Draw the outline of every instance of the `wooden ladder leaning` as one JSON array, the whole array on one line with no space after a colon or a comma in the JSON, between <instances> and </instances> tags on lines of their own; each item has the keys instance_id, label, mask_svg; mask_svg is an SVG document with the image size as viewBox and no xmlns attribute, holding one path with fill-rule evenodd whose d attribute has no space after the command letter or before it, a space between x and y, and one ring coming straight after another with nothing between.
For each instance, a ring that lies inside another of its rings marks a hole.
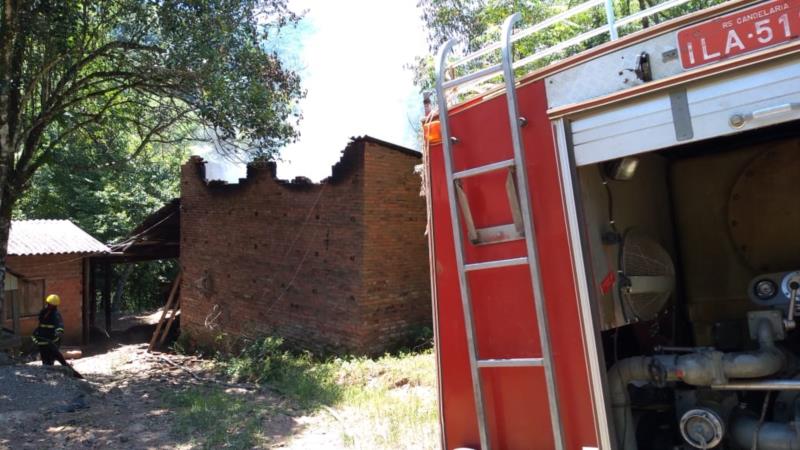
<instances>
[{"instance_id":1,"label":"wooden ladder leaning","mask_svg":"<svg viewBox=\"0 0 800 450\"><path fill-rule=\"evenodd\" d=\"M148 352L152 352L156 345L160 346L164 343L173 323L175 318L180 310L180 297L177 295L181 280L181 274L179 273L173 282L170 293L155 331L152 336L148 348Z\"/></svg>"}]
</instances>

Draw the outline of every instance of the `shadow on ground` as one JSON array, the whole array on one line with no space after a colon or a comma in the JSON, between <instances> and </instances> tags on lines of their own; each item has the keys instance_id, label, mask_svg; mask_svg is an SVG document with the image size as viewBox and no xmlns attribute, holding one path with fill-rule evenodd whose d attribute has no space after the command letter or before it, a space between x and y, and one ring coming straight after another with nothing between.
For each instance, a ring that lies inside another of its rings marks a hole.
<instances>
[{"instance_id":1,"label":"shadow on ground","mask_svg":"<svg viewBox=\"0 0 800 450\"><path fill-rule=\"evenodd\" d=\"M86 381L77 380L58 368L47 368L35 363L0 367L0 448L5 449L140 449L144 448L167 449L210 448L268 448L277 446L304 427L295 419L302 414L287 399L268 391L231 388L216 383L199 381L188 372L165 362L161 356L146 353L146 344L118 346L107 352L73 361L74 367L85 376ZM214 376L203 361L192 357L169 355L170 360L203 378ZM245 421L233 421L231 417L247 417Z\"/></svg>"}]
</instances>

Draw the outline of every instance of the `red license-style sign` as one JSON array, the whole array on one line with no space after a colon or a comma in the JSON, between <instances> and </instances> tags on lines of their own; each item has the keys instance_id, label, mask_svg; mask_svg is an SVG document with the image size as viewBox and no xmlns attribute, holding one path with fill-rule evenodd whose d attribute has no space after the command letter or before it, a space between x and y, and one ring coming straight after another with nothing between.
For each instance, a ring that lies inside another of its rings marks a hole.
<instances>
[{"instance_id":1,"label":"red license-style sign","mask_svg":"<svg viewBox=\"0 0 800 450\"><path fill-rule=\"evenodd\" d=\"M800 37L800 0L773 0L680 30L677 37L680 60L683 68L687 69L719 61L767 47L787 42Z\"/></svg>"}]
</instances>

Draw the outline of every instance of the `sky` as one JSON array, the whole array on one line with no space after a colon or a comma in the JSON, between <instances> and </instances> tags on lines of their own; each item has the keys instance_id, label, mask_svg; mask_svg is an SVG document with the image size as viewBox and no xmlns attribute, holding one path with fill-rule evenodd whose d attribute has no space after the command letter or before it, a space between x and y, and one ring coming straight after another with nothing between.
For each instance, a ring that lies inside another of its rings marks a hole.
<instances>
[{"instance_id":1,"label":"sky","mask_svg":"<svg viewBox=\"0 0 800 450\"><path fill-rule=\"evenodd\" d=\"M300 139L282 150L278 164L278 178L288 179L302 175L316 182L328 176L351 137L366 135L415 149L418 147L415 125L421 116L422 101L413 82L413 73L404 67L428 52L422 21L414 0L289 0L292 11L308 11L297 28L283 31L278 44L289 67L300 73L303 86L308 95L299 103L303 118L299 125ZM236 171L226 170L229 181L233 181L244 173L240 166ZM212 155L205 155L207 159L213 160Z\"/></svg>"}]
</instances>

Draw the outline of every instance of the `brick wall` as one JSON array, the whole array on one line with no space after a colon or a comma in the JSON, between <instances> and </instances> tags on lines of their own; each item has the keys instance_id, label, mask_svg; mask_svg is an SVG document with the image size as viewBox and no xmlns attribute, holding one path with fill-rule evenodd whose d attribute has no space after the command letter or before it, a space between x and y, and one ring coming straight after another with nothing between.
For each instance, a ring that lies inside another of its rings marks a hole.
<instances>
[{"instance_id":1,"label":"brick wall","mask_svg":"<svg viewBox=\"0 0 800 450\"><path fill-rule=\"evenodd\" d=\"M419 194L419 178L411 171L420 158L358 140L348 146L330 178L319 184L275 180L274 165L250 166L247 179L236 185L206 185L202 161L195 157L182 167L181 202L182 330L198 341L210 342L219 334L255 336L266 334L280 335L294 346L319 352L377 353L403 335L411 325L430 320L426 243L424 238L425 206ZM375 192L365 193L365 178ZM365 175L365 169L375 168L376 175ZM398 275L386 275L397 266ZM381 204L388 205L386 211L381 213Z\"/></svg>"},{"instance_id":2,"label":"brick wall","mask_svg":"<svg viewBox=\"0 0 800 450\"><path fill-rule=\"evenodd\" d=\"M65 322L65 330L64 343L68 345L77 345L81 343L82 329L82 267L83 259L80 255L70 254L69 255L7 256L7 265L10 270L25 279L45 279L45 296L51 293L59 294L61 301L59 309ZM29 316L20 318L21 334L30 335L39 322L36 316ZM7 321L6 326L11 328L11 322Z\"/></svg>"},{"instance_id":3,"label":"brick wall","mask_svg":"<svg viewBox=\"0 0 800 450\"><path fill-rule=\"evenodd\" d=\"M377 353L406 340L410 333L422 326L431 326L431 306L427 240L425 235L426 221L426 210L424 197L420 196L421 177L413 172L414 166L421 163L420 157L409 153L385 148L375 143L365 142L364 220L365 226L362 302L362 325L365 339L364 350L368 353Z\"/></svg>"},{"instance_id":4,"label":"brick wall","mask_svg":"<svg viewBox=\"0 0 800 450\"><path fill-rule=\"evenodd\" d=\"M360 284L361 242L363 238L361 190L363 180L360 155L351 150L337 170L337 176L323 184L281 182L274 178L274 166L249 167L247 180L237 185L205 186L202 163L194 160L183 166L181 189L181 263L184 273L181 289L182 307L182 328L195 337L205 341L222 332L234 335L276 334L282 336L290 343L317 351L341 351L358 346L353 311L357 305Z\"/></svg>"}]
</instances>

